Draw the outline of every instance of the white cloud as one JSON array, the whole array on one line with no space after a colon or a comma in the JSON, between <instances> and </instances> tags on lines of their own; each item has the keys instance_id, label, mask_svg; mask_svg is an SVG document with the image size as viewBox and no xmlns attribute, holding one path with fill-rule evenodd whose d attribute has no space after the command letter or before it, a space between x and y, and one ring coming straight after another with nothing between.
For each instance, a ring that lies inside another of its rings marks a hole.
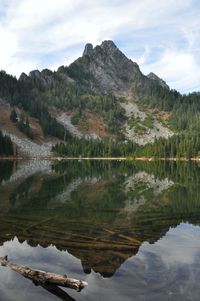
<instances>
[{"instance_id":1,"label":"white cloud","mask_svg":"<svg viewBox=\"0 0 200 301\"><path fill-rule=\"evenodd\" d=\"M166 49L163 54L159 60L150 64L142 65L141 68L145 74L152 70L162 78L169 84L171 88L178 88L179 90L189 92L191 88L191 90L196 90L200 88L200 67L194 56L189 52L180 50L170 49Z\"/></svg>"},{"instance_id":2,"label":"white cloud","mask_svg":"<svg viewBox=\"0 0 200 301\"><path fill-rule=\"evenodd\" d=\"M199 249L200 251L200 229L198 226L194 226L190 224L183 224L183 223L175 228L171 228L163 238L158 241L153 245L148 244L150 243L145 242L142 246L137 256L142 260L146 260L148 256L148 252L150 252L161 258L163 263L168 267L173 267L182 264L188 265L194 264L200 254Z\"/></svg>"},{"instance_id":3,"label":"white cloud","mask_svg":"<svg viewBox=\"0 0 200 301\"><path fill-rule=\"evenodd\" d=\"M23 71L28 72L33 69L40 68L56 68L60 65L72 62L77 56L81 55L83 45L88 42L97 44L106 39L112 39L120 43L120 47L134 60L142 64L142 70L156 72L161 75L178 90L187 91L191 89L198 89L199 76L195 79L193 75L198 73L200 67L199 54L199 39L200 33L199 9L193 0L161 1L153 0L127 0L123 1L115 0L90 0L86 1L80 0L8 0L10 1L0 0L0 6L2 13L0 11L0 38L1 42L0 55L0 68L18 76ZM160 54L158 60L153 62L151 56L159 48ZM187 73L183 69L183 63L186 63Z\"/></svg>"}]
</instances>

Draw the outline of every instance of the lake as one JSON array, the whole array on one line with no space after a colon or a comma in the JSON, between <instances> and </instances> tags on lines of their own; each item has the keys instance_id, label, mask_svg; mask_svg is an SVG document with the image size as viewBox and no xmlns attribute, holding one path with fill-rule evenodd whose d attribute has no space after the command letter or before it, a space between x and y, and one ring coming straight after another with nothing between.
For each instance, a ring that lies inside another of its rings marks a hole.
<instances>
[{"instance_id":1,"label":"lake","mask_svg":"<svg viewBox=\"0 0 200 301\"><path fill-rule=\"evenodd\" d=\"M70 289L66 289L50 292L44 287L34 285L34 283L6 267L0 267L0 301L33 301L60 300L123 301L134 300L138 301L173 300L199 300L200 290L199 280L200 270L200 169L199 163L181 162L158 162L80 161L74 160L61 162L33 161L16 162L8 161L0 161L0 257L7 255L12 262L43 270L66 275L89 282L88 286L79 293Z\"/></svg>"}]
</instances>

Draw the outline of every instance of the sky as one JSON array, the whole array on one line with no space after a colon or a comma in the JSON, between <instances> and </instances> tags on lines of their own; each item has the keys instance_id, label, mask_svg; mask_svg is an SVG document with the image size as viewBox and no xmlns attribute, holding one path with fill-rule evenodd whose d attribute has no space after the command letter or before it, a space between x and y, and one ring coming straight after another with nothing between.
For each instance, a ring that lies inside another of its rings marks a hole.
<instances>
[{"instance_id":1,"label":"sky","mask_svg":"<svg viewBox=\"0 0 200 301\"><path fill-rule=\"evenodd\" d=\"M68 65L82 54L85 44L90 42L95 46L105 40L111 40L131 59L139 64L141 70L145 75L152 71L165 80L170 87L184 93L200 90L200 0L194 0L96 0L0 0L0 68L8 73L18 76L23 72L28 73L32 70L48 68L55 71L61 65Z\"/></svg>"}]
</instances>

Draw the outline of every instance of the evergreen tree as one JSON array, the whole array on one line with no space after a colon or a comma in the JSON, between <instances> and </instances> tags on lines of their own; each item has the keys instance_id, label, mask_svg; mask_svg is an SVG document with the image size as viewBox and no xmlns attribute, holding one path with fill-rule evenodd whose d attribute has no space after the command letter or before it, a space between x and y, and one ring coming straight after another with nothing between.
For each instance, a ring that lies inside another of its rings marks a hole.
<instances>
[{"instance_id":1,"label":"evergreen tree","mask_svg":"<svg viewBox=\"0 0 200 301\"><path fill-rule=\"evenodd\" d=\"M8 156L13 155L13 145L11 140L8 136L4 136L0 130L0 156Z\"/></svg>"},{"instance_id":2,"label":"evergreen tree","mask_svg":"<svg viewBox=\"0 0 200 301\"><path fill-rule=\"evenodd\" d=\"M10 116L10 120L15 123L17 123L18 118L17 120L17 114L14 108L11 112Z\"/></svg>"}]
</instances>

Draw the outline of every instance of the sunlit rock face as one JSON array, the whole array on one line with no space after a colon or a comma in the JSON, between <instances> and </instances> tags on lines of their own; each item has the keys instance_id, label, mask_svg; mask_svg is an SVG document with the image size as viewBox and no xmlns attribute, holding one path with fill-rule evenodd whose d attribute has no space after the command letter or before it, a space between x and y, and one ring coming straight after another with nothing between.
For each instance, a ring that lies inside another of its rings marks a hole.
<instances>
[{"instance_id":1,"label":"sunlit rock face","mask_svg":"<svg viewBox=\"0 0 200 301\"><path fill-rule=\"evenodd\" d=\"M135 90L139 91L142 93L150 89L153 84L153 86L158 85L165 89L168 87L164 81L152 73L147 76L143 75L139 68L138 64L127 58L111 40L107 40L94 47L91 43L86 44L83 55L70 65L67 69L68 74L82 85L85 89L89 89L96 93L101 94L113 93L117 96L132 97Z\"/></svg>"},{"instance_id":2,"label":"sunlit rock face","mask_svg":"<svg viewBox=\"0 0 200 301\"><path fill-rule=\"evenodd\" d=\"M92 90L97 93L104 94L111 92L117 94L128 94L133 86L134 83L138 82L138 80L142 80L143 76L137 64L133 62L124 55L117 47L112 41L104 41L99 47L99 45L93 48L92 44L87 44L83 53L83 57L80 58L70 65L68 69L69 73L72 77L75 77L75 71L78 70L84 79L84 85L86 85Z\"/></svg>"}]
</instances>

